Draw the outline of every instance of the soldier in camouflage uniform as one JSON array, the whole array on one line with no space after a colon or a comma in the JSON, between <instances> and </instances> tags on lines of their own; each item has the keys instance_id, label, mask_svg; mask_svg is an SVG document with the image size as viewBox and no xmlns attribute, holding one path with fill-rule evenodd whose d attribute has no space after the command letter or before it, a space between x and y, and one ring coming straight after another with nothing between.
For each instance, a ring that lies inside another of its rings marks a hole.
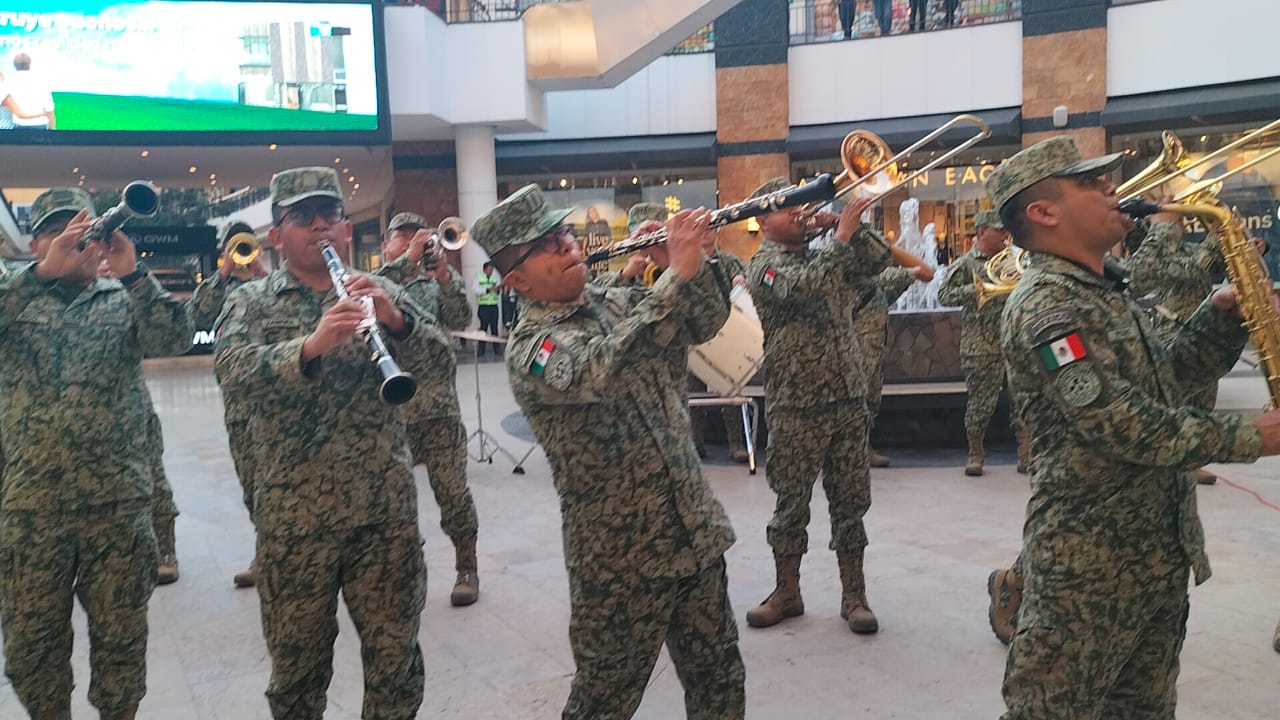
<instances>
[{"instance_id":1,"label":"soldier in camouflage uniform","mask_svg":"<svg viewBox=\"0 0 1280 720\"><path fill-rule=\"evenodd\" d=\"M1200 583L1210 575L1189 470L1208 462L1243 462L1280 451L1280 412L1257 417L1208 413L1185 405L1181 389L1188 379L1223 375L1231 366L1246 340L1231 292L1218 292L1201 304L1170 343L1161 342L1143 312L1125 291L1124 279L1103 258L1125 234L1112 184L1103 177L1121 163L1121 154L1084 161L1070 137L1054 137L1008 158L987 181L987 189L1017 243L1037 256L1007 300L1001 337L1016 414L1026 422L1034 459L1021 558L1025 576L1022 603L1008 657L1003 691L1009 720L1056 718L1172 718L1175 712L1178 663L1188 609L1188 567Z\"/></svg>"},{"instance_id":2,"label":"soldier in camouflage uniform","mask_svg":"<svg viewBox=\"0 0 1280 720\"><path fill-rule=\"evenodd\" d=\"M985 264L1006 246L1008 238L997 210L980 212L975 220L976 234L975 245L950 266L939 294L939 302L943 305L963 308L964 313L960 347L961 362L966 384L966 403L965 426L968 443L968 456L964 472L971 477L983 475L985 458L984 439L1006 377L999 343L1001 318L1007 295L995 295L979 308L974 273L985 279ZM1018 472L1026 472L1026 443L1023 433L1015 428L1019 447Z\"/></svg>"},{"instance_id":3,"label":"soldier in camouflage uniform","mask_svg":"<svg viewBox=\"0 0 1280 720\"><path fill-rule=\"evenodd\" d=\"M799 585L800 560L808 548L807 528L813 486L820 473L829 504L832 527L831 547L838 557L842 584L841 615L854 633L875 633L879 624L867 601L863 563L867 537L862 518L871 505L868 448L869 419L864 356L851 319L855 302L873 289L891 254L882 238L858 219L872 201L861 197L848 203L840 216L824 212L816 217L827 228L834 226L834 241L811 248L800 208L784 209L759 218L764 240L749 265L746 279L764 330L766 361L766 417L771 437L767 459L767 481L777 496L774 514L766 529L776 566L776 589L746 616L749 626L767 627L805 612ZM754 198L788 186L786 178L775 178L757 188Z\"/></svg>"},{"instance_id":4,"label":"soldier in camouflage uniform","mask_svg":"<svg viewBox=\"0 0 1280 720\"><path fill-rule=\"evenodd\" d=\"M242 222L233 222L223 231L221 260L216 271L197 286L187 306L197 330L208 330L213 328L230 293L247 282L267 275L260 255L243 267L236 265L230 254L232 237L241 233L255 234L252 227ZM242 478L243 497L252 517L251 483L243 480L251 471L251 465L241 447L249 439L245 436L247 419L238 414L239 407L224 395L224 418L230 453L238 478ZM248 568L232 576L234 585L239 588L251 587L256 584L256 569L252 561Z\"/></svg>"},{"instance_id":5,"label":"soldier in camouflage uniform","mask_svg":"<svg viewBox=\"0 0 1280 720\"><path fill-rule=\"evenodd\" d=\"M447 362L432 366L430 375L419 375L417 393L406 407L407 431L414 462L425 466L432 491L440 509L441 527L454 544L456 577L450 600L453 606L471 605L478 600L479 590L476 550L478 523L474 502L467 484L467 433L462 421L456 383L456 363L452 357ZM384 264L375 273L402 286L447 330L463 330L470 325L471 313L461 276L445 261L441 249L430 267L423 267L424 247L435 232L421 215L400 212L389 223L387 241L383 243Z\"/></svg>"},{"instance_id":6,"label":"soldier in camouflage uniform","mask_svg":"<svg viewBox=\"0 0 1280 720\"><path fill-rule=\"evenodd\" d=\"M148 601L156 582L157 552L151 521L153 442L150 408L143 399L142 357L178 354L190 347L193 330L183 304L170 296L136 259L135 247L117 230L107 247L96 241L80 252L75 246L90 224L92 201L84 190L56 187L38 196L32 207L32 225L41 260L9 271L0 278L0 346L6 371L0 375L0 413L6 432L5 491L0 516L0 621L3 625L6 671L21 702L34 718L70 718L73 597L78 597L88 617L91 675L88 698L104 718L133 718L145 692ZM96 276L104 252L118 281Z\"/></svg>"},{"instance_id":7,"label":"soldier in camouflage uniform","mask_svg":"<svg viewBox=\"0 0 1280 720\"><path fill-rule=\"evenodd\" d=\"M357 332L367 317L361 298L370 298L376 320L394 357L409 373L428 374L453 353L449 339L406 291L386 280L354 272L346 287L352 297L338 300L318 245L328 239L341 254L349 248L350 225L345 218L338 175L332 168L300 168L279 172L271 181L273 225L268 236L285 261L266 278L244 284L229 296L219 322L214 371L225 398L241 405L250 442L242 448L253 469L239 480L249 484L257 543L258 588L264 633L273 664L267 699L275 718L322 718L331 674L339 592L343 597L361 641L365 688L363 717L413 719L423 697L423 660L417 637L427 587L412 461L402 410L379 401L381 378Z\"/></svg>"},{"instance_id":8,"label":"soldier in camouflage uniform","mask_svg":"<svg viewBox=\"0 0 1280 720\"><path fill-rule=\"evenodd\" d=\"M688 346L711 338L727 318L727 281L714 261L704 261L699 245L708 233L708 211L683 211L667 222L670 266L652 288L603 288L589 283L571 227L562 224L568 210L550 210L537 186L528 184L475 222L471 234L528 304L510 338L506 360L513 391L549 461L560 500L571 604L570 639L577 669L563 714L565 720L621 720L633 716L664 642L684 687L687 716L697 720L743 718L745 713L744 672L728 592L723 554L735 539L727 516L706 482L690 436L685 385Z\"/></svg>"},{"instance_id":9,"label":"soldier in camouflage uniform","mask_svg":"<svg viewBox=\"0 0 1280 720\"><path fill-rule=\"evenodd\" d=\"M869 417L872 423L880 411L883 387L884 369L883 365L888 333L889 308L915 281L928 282L932 279L932 270L925 265L912 268L894 266L885 268L877 277L874 288L855 304L853 319L855 331L866 361L864 375L867 381L867 406ZM890 466L890 459L869 447L868 452L870 467L884 468Z\"/></svg>"},{"instance_id":10,"label":"soldier in camouflage uniform","mask_svg":"<svg viewBox=\"0 0 1280 720\"><path fill-rule=\"evenodd\" d=\"M1148 218L1149 227L1143 241L1124 263L1129 274L1129 288L1132 296L1158 303L1152 310L1152 323L1158 335L1165 341L1171 340L1185 321L1212 290L1214 276L1225 272L1225 262L1217 235L1212 233L1199 245L1184 244L1182 218L1174 214L1158 214ZM1190 405L1211 412L1217 402L1218 378L1197 378L1186 391ZM1217 482L1214 474L1202 468L1195 471L1196 480L1203 485Z\"/></svg>"}]
</instances>

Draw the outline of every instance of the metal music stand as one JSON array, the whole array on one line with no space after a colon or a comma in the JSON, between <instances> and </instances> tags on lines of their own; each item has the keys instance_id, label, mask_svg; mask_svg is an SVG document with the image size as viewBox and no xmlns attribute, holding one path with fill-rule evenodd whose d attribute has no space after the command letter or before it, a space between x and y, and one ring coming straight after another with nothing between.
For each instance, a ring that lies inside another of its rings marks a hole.
<instances>
[{"instance_id":1,"label":"metal music stand","mask_svg":"<svg viewBox=\"0 0 1280 720\"><path fill-rule=\"evenodd\" d=\"M452 336L473 341L473 364L476 387L475 395L477 414L477 428L467 437L468 449L472 439L478 439L478 454L473 454L468 450L468 455L479 462L493 463L493 457L500 452L516 464L519 474L523 474L523 470L514 456L499 444L497 438L483 429L483 417L479 370L479 350L481 342L505 344L506 339L481 331L453 331Z\"/></svg>"}]
</instances>

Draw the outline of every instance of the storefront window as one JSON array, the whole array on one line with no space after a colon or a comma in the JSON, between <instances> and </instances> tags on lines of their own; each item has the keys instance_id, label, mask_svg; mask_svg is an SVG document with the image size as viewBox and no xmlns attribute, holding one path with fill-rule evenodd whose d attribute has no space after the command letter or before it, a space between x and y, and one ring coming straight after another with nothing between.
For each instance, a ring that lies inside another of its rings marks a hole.
<instances>
[{"instance_id":1,"label":"storefront window","mask_svg":"<svg viewBox=\"0 0 1280 720\"><path fill-rule=\"evenodd\" d=\"M976 213L991 208L984 183L1003 158L1016 152L1017 147L986 147L981 153L969 152L957 155L949 166L932 169L916 178L907 185L890 193L873 207L872 224L891 242L898 242L904 232L934 233L939 250L938 262L945 265L969 249L975 231L974 220ZM837 159L822 161L793 163L793 177L810 177L820 172L839 173L841 168ZM912 153L899 167L899 177L903 177L941 155L941 151ZM899 209L905 201L912 198L919 202L918 228L903 228Z\"/></svg>"},{"instance_id":2,"label":"storefront window","mask_svg":"<svg viewBox=\"0 0 1280 720\"><path fill-rule=\"evenodd\" d=\"M714 168L634 172L620 171L616 174L539 177L504 177L499 179L499 197L505 197L527 183L539 184L551 207L575 209L565 221L573 224L585 254L604 246L627 237L627 213L632 206L643 201L664 206L670 216L683 209L700 207L713 208L717 206L717 185ZM622 268L626 258L617 258L611 263L600 263L591 268L597 272Z\"/></svg>"},{"instance_id":3,"label":"storefront window","mask_svg":"<svg viewBox=\"0 0 1280 720\"><path fill-rule=\"evenodd\" d=\"M1280 144L1280 136L1274 133L1260 140L1253 140L1192 171L1199 178L1225 177L1216 197L1234 210L1244 223L1250 234L1265 241L1271 250L1264 257L1272 278L1280 277L1280 215L1277 198L1280 193L1280 153L1244 170L1240 168ZM1231 125L1208 128L1174 129L1192 160L1200 159L1240 138L1258 126ZM1113 151L1125 151L1127 156L1121 172L1123 178L1133 177L1159 156L1161 147L1160 131L1143 132L1112 137ZM1198 219L1188 219L1185 224L1188 242L1200 242L1206 236L1206 229ZM1193 181L1179 177L1165 186L1159 192L1169 195L1176 194Z\"/></svg>"}]
</instances>

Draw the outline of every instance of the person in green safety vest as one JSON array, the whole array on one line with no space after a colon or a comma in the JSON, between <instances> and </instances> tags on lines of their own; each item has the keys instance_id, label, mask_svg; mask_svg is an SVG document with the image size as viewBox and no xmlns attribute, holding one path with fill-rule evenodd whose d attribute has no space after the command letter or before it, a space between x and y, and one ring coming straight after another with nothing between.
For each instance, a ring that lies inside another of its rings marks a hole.
<instances>
[{"instance_id":1,"label":"person in green safety vest","mask_svg":"<svg viewBox=\"0 0 1280 720\"><path fill-rule=\"evenodd\" d=\"M481 331L495 335L499 334L499 295L501 287L501 278L491 263L487 262L482 265L482 270L477 276L473 289L476 294L478 309L478 316ZM501 347L496 343L489 343L493 348L495 355L502 356ZM483 357L486 353L486 343L480 343L478 349L478 355Z\"/></svg>"}]
</instances>

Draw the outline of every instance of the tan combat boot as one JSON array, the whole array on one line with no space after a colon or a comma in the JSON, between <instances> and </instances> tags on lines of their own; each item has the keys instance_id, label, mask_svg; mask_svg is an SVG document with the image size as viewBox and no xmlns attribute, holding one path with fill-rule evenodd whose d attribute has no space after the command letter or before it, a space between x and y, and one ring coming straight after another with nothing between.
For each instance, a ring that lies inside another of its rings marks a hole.
<instances>
[{"instance_id":1,"label":"tan combat boot","mask_svg":"<svg viewBox=\"0 0 1280 720\"><path fill-rule=\"evenodd\" d=\"M233 581L236 588L243 588L254 587L257 582L257 576L256 561L250 563L247 569L233 576Z\"/></svg>"},{"instance_id":2,"label":"tan combat boot","mask_svg":"<svg viewBox=\"0 0 1280 720\"><path fill-rule=\"evenodd\" d=\"M1197 484L1208 485L1216 484L1217 480L1217 476L1213 473L1203 468L1194 471L1194 477Z\"/></svg>"},{"instance_id":3,"label":"tan combat boot","mask_svg":"<svg viewBox=\"0 0 1280 720\"><path fill-rule=\"evenodd\" d=\"M865 583L863 568L863 550L848 552L838 552L837 557L841 575L842 589L841 618L847 620L850 631L860 634L872 634L878 632L878 621L866 598Z\"/></svg>"},{"instance_id":4,"label":"tan combat boot","mask_svg":"<svg viewBox=\"0 0 1280 720\"><path fill-rule=\"evenodd\" d=\"M476 537L472 537L456 546L456 564L457 578L451 594L450 601L453 606L467 606L475 603L479 596L479 582L477 570Z\"/></svg>"},{"instance_id":5,"label":"tan combat boot","mask_svg":"<svg viewBox=\"0 0 1280 720\"><path fill-rule=\"evenodd\" d=\"M159 555L157 585L165 585L175 583L179 578L179 570L175 544L174 516L160 516L154 518L153 527L157 540Z\"/></svg>"},{"instance_id":6,"label":"tan combat boot","mask_svg":"<svg viewBox=\"0 0 1280 720\"><path fill-rule=\"evenodd\" d=\"M748 611L746 617L747 622L751 627L762 628L773 626L787 618L804 615L804 606L799 584L799 571L802 555L780 555L775 552L776 586L773 592L758 606Z\"/></svg>"},{"instance_id":7,"label":"tan combat boot","mask_svg":"<svg viewBox=\"0 0 1280 720\"><path fill-rule=\"evenodd\" d=\"M1016 468L1018 473L1025 474L1029 473L1029 444L1027 432L1019 430L1014 432L1017 440L1017 455L1018 459Z\"/></svg>"},{"instance_id":8,"label":"tan combat boot","mask_svg":"<svg viewBox=\"0 0 1280 720\"><path fill-rule=\"evenodd\" d=\"M877 468L886 468L890 466L891 460L887 457L877 451L873 448L869 448L869 452L868 454L870 467Z\"/></svg>"},{"instance_id":9,"label":"tan combat boot","mask_svg":"<svg viewBox=\"0 0 1280 720\"><path fill-rule=\"evenodd\" d=\"M968 456L964 472L965 476L982 476L984 473L984 463L985 459L984 446L984 439L980 436L970 436L968 439Z\"/></svg>"},{"instance_id":10,"label":"tan combat boot","mask_svg":"<svg viewBox=\"0 0 1280 720\"><path fill-rule=\"evenodd\" d=\"M990 598L989 611L989 621L994 634L1003 644L1009 645L1014 628L1014 620L1020 606L1022 597L1022 581L1011 568L992 571L988 580L988 589Z\"/></svg>"}]
</instances>

